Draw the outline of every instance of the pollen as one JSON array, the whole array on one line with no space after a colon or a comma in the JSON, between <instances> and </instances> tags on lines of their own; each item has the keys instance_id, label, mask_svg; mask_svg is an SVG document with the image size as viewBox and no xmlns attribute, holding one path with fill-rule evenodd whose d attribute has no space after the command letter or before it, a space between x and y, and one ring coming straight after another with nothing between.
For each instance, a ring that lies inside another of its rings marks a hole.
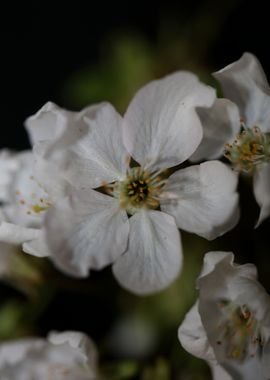
<instances>
[{"instance_id":1,"label":"pollen","mask_svg":"<svg viewBox=\"0 0 270 380\"><path fill-rule=\"evenodd\" d=\"M262 132L259 127L255 126L251 128L247 128L243 123L242 126L242 130L234 139L233 143L225 145L224 155L227 159L231 161L232 165L236 170L244 172L252 172L257 165L270 161L270 136Z\"/></svg>"},{"instance_id":2,"label":"pollen","mask_svg":"<svg viewBox=\"0 0 270 380\"><path fill-rule=\"evenodd\" d=\"M166 181L163 177L160 171L149 172L140 167L135 167L128 170L126 178L122 181L116 183L113 188L113 195L119 199L119 203L121 208L125 208L129 214L133 214L139 210L143 208L150 209L155 209L159 207L159 196Z\"/></svg>"},{"instance_id":3,"label":"pollen","mask_svg":"<svg viewBox=\"0 0 270 380\"><path fill-rule=\"evenodd\" d=\"M247 305L238 305L232 302L220 301L219 306L223 317L223 321L219 327L221 333L220 338L217 342L218 345L224 345L227 357L240 362L244 360L248 356L253 356L258 348L262 343L262 339L258 321L256 320L255 315Z\"/></svg>"}]
</instances>

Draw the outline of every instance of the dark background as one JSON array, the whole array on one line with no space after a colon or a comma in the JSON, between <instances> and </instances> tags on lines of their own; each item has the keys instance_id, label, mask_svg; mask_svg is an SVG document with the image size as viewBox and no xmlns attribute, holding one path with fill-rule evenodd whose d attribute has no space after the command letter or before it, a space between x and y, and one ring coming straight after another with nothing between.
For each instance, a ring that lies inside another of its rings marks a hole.
<instances>
[{"instance_id":1,"label":"dark background","mask_svg":"<svg viewBox=\"0 0 270 380\"><path fill-rule=\"evenodd\" d=\"M202 63L207 64L210 70L216 70L239 58L244 51L251 51L260 59L267 74L270 74L269 37L269 13L266 2L230 1L146 1L107 2L101 1L46 1L10 2L6 5L1 5L1 32L0 36L1 62L1 146L21 149L27 146L27 138L22 126L26 117L36 112L48 99L72 109L73 104L69 104L62 89L66 79L81 67L101 63L106 41L116 33L140 35L154 46L159 38L160 30L173 25L184 26L187 40L190 40L195 53L203 43L208 25L214 26L206 57Z\"/></svg>"},{"instance_id":2,"label":"dark background","mask_svg":"<svg viewBox=\"0 0 270 380\"><path fill-rule=\"evenodd\" d=\"M0 146L19 150L27 148L29 144L23 125L25 119L34 113L49 100L69 109L81 109L87 101L107 100L107 95L117 90L118 72L110 57L110 51L120 36L135 36L145 42L151 52L152 61L159 60L154 76L161 76L173 70L189 69L201 74L215 71L240 58L243 52L250 51L259 58L268 77L270 78L270 62L269 47L270 23L267 3L238 0L176 1L127 1L123 2L81 1L46 1L10 2L0 7L0 41L1 57L0 62L1 90L1 133ZM112 277L109 268L97 273L92 272L89 280L71 280L58 273L50 265L43 278L47 280L35 300L25 301L26 297L2 283L0 287L0 300L8 303L4 315L0 313L0 336L7 338L30 334L45 334L52 329L76 329L88 332L99 344L110 329L114 318L124 312L136 312L139 306L145 313L154 310L150 318L151 324L156 316L156 324L161 325L164 331L156 352L167 357L173 343L176 348L174 368L186 368L187 374L194 370L191 357L180 350L176 335L176 330L193 297L193 282L189 276L196 277L200 267L199 261L208 250L234 250L239 262L253 262L258 265L260 280L270 293L269 268L269 219L258 229L253 229L259 210L253 197L251 185L240 181L241 199L241 221L233 231L205 246L205 241L188 234L183 234L185 251L185 278L173 296L176 300L187 297L181 312L175 307L175 320L171 321L167 295L160 299L156 297L141 299L131 295L120 288ZM112 87L93 95L93 91L82 101L67 86L73 76L87 69L87 79L93 67L95 83L110 82ZM11 320L9 312L14 314L13 322L5 326L2 321ZM9 303L10 298L19 298L21 303ZM200 366L193 377L197 380ZM194 249L197 239L199 250Z\"/></svg>"}]
</instances>

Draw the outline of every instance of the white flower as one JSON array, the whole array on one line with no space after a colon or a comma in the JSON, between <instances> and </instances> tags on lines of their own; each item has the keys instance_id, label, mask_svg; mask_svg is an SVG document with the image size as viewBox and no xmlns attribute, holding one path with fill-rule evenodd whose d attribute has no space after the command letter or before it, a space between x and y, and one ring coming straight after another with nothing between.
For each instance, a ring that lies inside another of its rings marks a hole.
<instances>
[{"instance_id":1,"label":"white flower","mask_svg":"<svg viewBox=\"0 0 270 380\"><path fill-rule=\"evenodd\" d=\"M233 263L234 255L229 252L210 252L205 256L203 270L197 282L199 290L199 296L198 301L189 312L179 329L179 339L185 349L195 355L208 361L215 370L217 365L221 366L233 379L242 380L267 380L270 376L270 297L258 282L256 268L253 264L237 265Z\"/></svg>"},{"instance_id":2,"label":"white flower","mask_svg":"<svg viewBox=\"0 0 270 380\"><path fill-rule=\"evenodd\" d=\"M3 204L2 209L6 219L0 222L0 241L8 244L23 245L23 250L30 254L41 257L50 255L44 235L43 226L44 216L49 207L57 200L62 198L68 194L71 185L61 177L61 173L52 161L48 161L45 154L49 155L52 148L64 149L83 133L85 128L84 117L93 115L96 107L92 106L84 109L80 112L72 112L62 109L49 101L37 113L26 120L26 126L31 141L34 146L32 151L28 151L17 153L2 151L0 157L1 174L0 179L0 200Z\"/></svg>"},{"instance_id":3,"label":"white flower","mask_svg":"<svg viewBox=\"0 0 270 380\"><path fill-rule=\"evenodd\" d=\"M58 164L63 175L71 183L79 189L66 198L56 204L48 211L46 219L47 237L53 260L60 269L75 276L87 276L90 269L100 269L114 262L113 271L120 284L135 293L142 294L155 292L168 286L177 276L181 268L182 255L178 227L211 239L223 234L237 222L237 205L238 197L235 191L237 178L226 166L218 162L211 162L174 172L170 177L167 169L183 162L192 154L200 142L202 135L202 128L195 110L196 106L210 106L214 98L214 90L200 83L194 75L184 72L180 72L150 83L141 89L133 99L123 119L110 104L101 104L93 117L84 117L90 128L68 149L62 150L58 148ZM97 191L102 185L103 191Z\"/></svg>"},{"instance_id":4,"label":"white flower","mask_svg":"<svg viewBox=\"0 0 270 380\"><path fill-rule=\"evenodd\" d=\"M62 333L50 333L47 340L39 338L31 338L23 340L13 341L0 344L0 376L1 380L84 380L97 380L97 354L93 343L84 333L67 331Z\"/></svg>"},{"instance_id":5,"label":"white flower","mask_svg":"<svg viewBox=\"0 0 270 380\"><path fill-rule=\"evenodd\" d=\"M10 155L10 161L16 164L16 170L12 171L9 176L9 180L5 186L5 190L8 195L3 203L1 209L3 214L3 218L0 222L0 242L17 245L23 245L24 252L31 253L37 256L49 256L48 248L45 245L42 227L45 211L51 206L51 199L53 199L54 192L48 193L46 189L37 181L34 171L34 156L31 150L19 153L14 153ZM38 174L43 175L40 169ZM33 250L31 249L32 245L36 248ZM36 164L40 167L40 164Z\"/></svg>"},{"instance_id":6,"label":"white flower","mask_svg":"<svg viewBox=\"0 0 270 380\"><path fill-rule=\"evenodd\" d=\"M198 111L204 128L204 137L199 147L192 157L194 161L205 159L214 159L220 157L223 153L231 162L234 168L238 171L254 174L254 195L261 209L257 226L270 215L270 199L269 195L270 189L270 88L262 68L256 57L249 53L245 53L240 59L214 74L215 78L220 82L223 89L224 95L229 99L217 99L211 109L201 109Z\"/></svg>"}]
</instances>

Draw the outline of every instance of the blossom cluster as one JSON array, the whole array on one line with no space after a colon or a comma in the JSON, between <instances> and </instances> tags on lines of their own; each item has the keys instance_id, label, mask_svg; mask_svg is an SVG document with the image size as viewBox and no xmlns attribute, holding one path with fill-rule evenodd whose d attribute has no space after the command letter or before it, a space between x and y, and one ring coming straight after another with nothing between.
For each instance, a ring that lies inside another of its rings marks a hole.
<instances>
[{"instance_id":1,"label":"blossom cluster","mask_svg":"<svg viewBox=\"0 0 270 380\"><path fill-rule=\"evenodd\" d=\"M218 98L214 89L203 83L192 72L180 71L149 83L136 92L123 117L107 102L92 105L79 112L69 111L49 102L24 122L33 148L19 153L3 150L0 155L1 174L0 179L0 273L4 275L11 271L13 254L18 246L26 253L40 258L47 257L59 271L77 278L87 278L91 270L100 270L111 264L116 281L124 288L137 295L147 295L166 289L180 274L183 267L183 251L180 229L212 241L234 228L238 222L240 213L237 185L239 175L252 175L255 198L260 208L257 228L270 214L270 88L260 64L252 54L246 52L240 59L214 74L223 89L224 98ZM210 252L205 255L203 269L197 281L198 300L186 316L179 329L179 341L187 351L209 362L215 379L258 379L266 380L270 378L270 297L259 283L255 266L251 264L235 265L231 252ZM50 333L48 340L35 338L0 345L0 379L97 379L96 351L90 339L80 332Z\"/></svg>"}]
</instances>

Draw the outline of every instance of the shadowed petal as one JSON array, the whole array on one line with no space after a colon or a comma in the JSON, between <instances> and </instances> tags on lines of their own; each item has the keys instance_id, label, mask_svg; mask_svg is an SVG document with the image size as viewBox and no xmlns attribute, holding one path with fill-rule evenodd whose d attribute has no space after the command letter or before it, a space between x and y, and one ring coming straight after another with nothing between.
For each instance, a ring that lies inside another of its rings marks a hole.
<instances>
[{"instance_id":1,"label":"shadowed petal","mask_svg":"<svg viewBox=\"0 0 270 380\"><path fill-rule=\"evenodd\" d=\"M181 244L178 231L173 218L170 216L158 211L143 211L137 213L130 218L130 234L129 238L128 249L116 262L113 267L113 272L120 284L125 288L136 294L149 294L161 290L170 285L180 272L182 263L182 253Z\"/></svg>"}]
</instances>

